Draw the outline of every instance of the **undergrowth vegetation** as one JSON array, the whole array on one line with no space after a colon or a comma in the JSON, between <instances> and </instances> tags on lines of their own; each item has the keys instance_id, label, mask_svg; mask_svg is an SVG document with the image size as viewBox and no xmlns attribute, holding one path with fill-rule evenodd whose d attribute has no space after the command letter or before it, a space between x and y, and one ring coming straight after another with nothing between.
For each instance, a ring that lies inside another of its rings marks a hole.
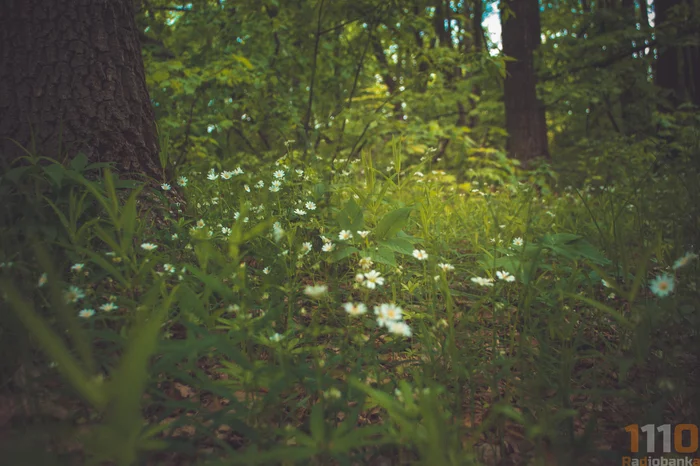
<instances>
[{"instance_id":1,"label":"undergrowth vegetation","mask_svg":"<svg viewBox=\"0 0 700 466\"><path fill-rule=\"evenodd\" d=\"M389 160L370 156L349 160L305 159L291 148L273 164L250 166L211 162L191 166L157 189L117 178L105 165L89 165L82 155L64 163L32 155L2 177L3 218L0 280L3 302L0 326L3 378L14 397L15 434L2 440L6 458L21 458L21 464L72 464L82 458L95 465L107 460L119 464L497 464L508 458L514 463L589 464L619 458L629 441L624 425L689 421L699 414L690 401L697 393L697 294L698 188L690 173L643 172L605 184L593 178L573 186L553 182L548 166L526 176L504 160L473 166L461 180L433 166L430 155L412 163L397 140Z\"/></svg>"}]
</instances>

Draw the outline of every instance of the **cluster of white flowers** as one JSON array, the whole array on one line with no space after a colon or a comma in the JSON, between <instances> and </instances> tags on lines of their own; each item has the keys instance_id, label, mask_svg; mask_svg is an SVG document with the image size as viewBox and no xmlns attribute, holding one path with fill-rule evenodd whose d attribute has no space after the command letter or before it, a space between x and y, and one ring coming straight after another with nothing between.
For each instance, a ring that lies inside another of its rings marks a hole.
<instances>
[{"instance_id":1,"label":"cluster of white flowers","mask_svg":"<svg viewBox=\"0 0 700 466\"><path fill-rule=\"evenodd\" d=\"M411 328L403 320L403 310L397 305L389 303L386 303L379 306L375 306L374 313L377 317L377 324L381 327L387 328L391 333L407 337L411 337L412 333Z\"/></svg>"}]
</instances>

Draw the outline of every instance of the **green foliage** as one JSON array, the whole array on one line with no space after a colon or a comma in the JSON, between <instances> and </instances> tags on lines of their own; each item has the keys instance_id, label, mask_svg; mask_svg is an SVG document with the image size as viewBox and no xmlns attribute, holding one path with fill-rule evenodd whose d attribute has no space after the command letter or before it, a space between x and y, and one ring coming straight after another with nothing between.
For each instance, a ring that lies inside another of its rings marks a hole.
<instances>
[{"instance_id":1,"label":"green foliage","mask_svg":"<svg viewBox=\"0 0 700 466\"><path fill-rule=\"evenodd\" d=\"M613 435L596 427L662 421L662 408L693 397L691 346L700 325L697 306L698 261L691 248L699 243L698 116L692 104L666 108L648 73L654 54L629 49L655 40L656 34L616 11L588 10L559 2L543 4L542 29L545 38L537 56L540 96L546 108L552 161L529 164L527 172L506 156L502 88L506 62L479 28L478 6L493 14L493 2L300 2L292 8L277 1L199 1L182 5L156 0L138 5L148 87L158 119L161 169L171 180L159 190L119 178L108 165L91 163L83 154L62 162L30 154L13 164L1 177L0 270L0 362L9 392L71 408L54 424L40 417L10 421L18 433L0 446L27 459L50 443L52 455L67 463L182 464L493 464L517 451L523 463L593 464L601 460L597 446ZM174 191L186 204L172 204L162 190Z\"/></svg>"},{"instance_id":2,"label":"green foliage","mask_svg":"<svg viewBox=\"0 0 700 466\"><path fill-rule=\"evenodd\" d=\"M121 183L107 170L90 180L79 174L64 175L60 186L51 182L60 170L34 167L33 178L16 178L15 188L32 205L47 200L46 214L63 226L59 241L23 242L15 228L4 228L15 255L3 257L2 293L29 342L45 353L35 364L50 376L50 361L71 391L61 391L61 397L80 396L90 427L78 438L88 460L133 464L164 451L179 451L207 464L340 463L390 454L425 464L481 464L502 441L487 434L520 425L529 444L553 438L557 457L568 462L573 454L593 455L594 432L573 427L586 412L585 404L572 403L574 393L595 404L625 399L637 410L647 398L685 392L683 367L670 362L696 322L692 293L698 268L692 255L674 270L675 290L656 298L647 286L648 270L669 263L683 251L680 222L670 226L660 212L679 211L670 198L660 196L670 185L659 177L641 191L624 186L557 194L524 183L494 187L475 181L466 188L438 171L420 176L395 149L393 175L382 175L370 162L349 165L343 181L325 185L320 170L285 159L266 171L187 172L187 187L176 186L190 206L187 213L174 206L160 220L170 227L155 229L139 212L138 196L143 187L120 193ZM393 302L404 311L401 319L388 324L370 313L350 314L350 302L387 312ZM664 384L639 386L627 380L632 367L651 368ZM610 372L617 374L625 389L613 390L605 382ZM477 400L494 408L478 422ZM487 394L498 392L500 380L507 381L506 390L498 399ZM64 171L88 168L79 158ZM669 332L679 335L679 342L668 342L663 336ZM30 183L51 188L34 195ZM628 401L628 390L635 390L639 403ZM582 372L579 365L587 359L596 363ZM470 439L489 438L486 448ZM46 286L36 280L47 271ZM328 286L316 292L309 285Z\"/></svg>"}]
</instances>

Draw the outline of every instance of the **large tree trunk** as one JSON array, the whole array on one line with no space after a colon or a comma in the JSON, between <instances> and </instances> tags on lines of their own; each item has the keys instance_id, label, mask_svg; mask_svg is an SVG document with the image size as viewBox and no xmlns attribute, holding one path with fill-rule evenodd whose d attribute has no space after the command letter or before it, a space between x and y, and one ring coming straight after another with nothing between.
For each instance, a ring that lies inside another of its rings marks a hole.
<instances>
[{"instance_id":1,"label":"large tree trunk","mask_svg":"<svg viewBox=\"0 0 700 466\"><path fill-rule=\"evenodd\" d=\"M132 0L3 0L0 4L0 156L7 163L23 153L17 146L5 138L11 138L40 155L62 159L83 151L92 162L114 162L117 170L123 173L138 173L157 178L162 177L158 159L158 141L153 110L145 83L144 68L135 22Z\"/></svg>"},{"instance_id":2,"label":"large tree trunk","mask_svg":"<svg viewBox=\"0 0 700 466\"><path fill-rule=\"evenodd\" d=\"M539 0L502 0L500 13L502 26L502 43L504 54L512 60L507 62L504 89L504 95L506 119L506 129L508 133L507 151L510 157L520 160L524 166L537 157L549 157L544 106L536 94L536 76L534 66L534 53L541 41L540 36Z\"/></svg>"}]
</instances>

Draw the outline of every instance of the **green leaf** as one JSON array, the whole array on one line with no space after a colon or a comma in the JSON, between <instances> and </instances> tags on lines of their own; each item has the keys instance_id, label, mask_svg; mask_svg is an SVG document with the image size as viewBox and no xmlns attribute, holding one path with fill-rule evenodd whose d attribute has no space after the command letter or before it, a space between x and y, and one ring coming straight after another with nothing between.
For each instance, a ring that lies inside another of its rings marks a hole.
<instances>
[{"instance_id":1,"label":"green leaf","mask_svg":"<svg viewBox=\"0 0 700 466\"><path fill-rule=\"evenodd\" d=\"M57 187L61 188L61 183L65 176L66 169L62 165L58 164L51 164L43 167L45 174L55 183Z\"/></svg>"},{"instance_id":2,"label":"green leaf","mask_svg":"<svg viewBox=\"0 0 700 466\"><path fill-rule=\"evenodd\" d=\"M391 250L402 254L411 255L413 251L413 244L409 241L403 238L398 237L385 241L379 241L379 244Z\"/></svg>"},{"instance_id":3,"label":"green leaf","mask_svg":"<svg viewBox=\"0 0 700 466\"><path fill-rule=\"evenodd\" d=\"M335 262L342 260L355 253L359 253L359 251L356 247L348 246L338 250L333 253L332 257L332 261Z\"/></svg>"},{"instance_id":4,"label":"green leaf","mask_svg":"<svg viewBox=\"0 0 700 466\"><path fill-rule=\"evenodd\" d=\"M238 55L232 55L232 58L245 66L247 69L252 70L254 67L252 63L246 58L242 56Z\"/></svg>"},{"instance_id":5,"label":"green leaf","mask_svg":"<svg viewBox=\"0 0 700 466\"><path fill-rule=\"evenodd\" d=\"M151 78L155 81L159 83L161 83L169 78L170 76L169 72L166 70L158 70L151 75Z\"/></svg>"},{"instance_id":6,"label":"green leaf","mask_svg":"<svg viewBox=\"0 0 700 466\"><path fill-rule=\"evenodd\" d=\"M32 166L22 166L11 169L4 174L4 178L15 183L16 183L21 179L25 172L33 168Z\"/></svg>"},{"instance_id":7,"label":"green leaf","mask_svg":"<svg viewBox=\"0 0 700 466\"><path fill-rule=\"evenodd\" d=\"M117 368L112 375L109 387L110 393L109 409L106 415L106 434L103 439L119 442L113 453L118 464L132 464L136 458L139 442L139 434L142 430L143 422L141 411L141 404L149 374L148 370L150 359L156 349L162 322L177 290L173 290L166 302L159 305L157 310L151 311L149 316L142 314L132 330L132 335ZM143 313L148 313L154 305L159 293L160 284L156 284L147 294Z\"/></svg>"},{"instance_id":8,"label":"green leaf","mask_svg":"<svg viewBox=\"0 0 700 466\"><path fill-rule=\"evenodd\" d=\"M354 233L364 229L364 222L363 213L361 209L351 197L346 203L343 209L338 214L336 219L339 225L342 230L348 230Z\"/></svg>"},{"instance_id":9,"label":"green leaf","mask_svg":"<svg viewBox=\"0 0 700 466\"><path fill-rule=\"evenodd\" d=\"M86 155L80 152L70 163L70 168L77 172L82 172L88 163L88 159Z\"/></svg>"},{"instance_id":10,"label":"green leaf","mask_svg":"<svg viewBox=\"0 0 700 466\"><path fill-rule=\"evenodd\" d=\"M377 249L369 251L369 256L373 261L394 267L397 265L394 253L392 250L384 246L381 246Z\"/></svg>"},{"instance_id":11,"label":"green leaf","mask_svg":"<svg viewBox=\"0 0 700 466\"><path fill-rule=\"evenodd\" d=\"M322 403L318 402L312 407L310 419L310 430L312 437L318 445L322 445L325 441L325 432L324 411Z\"/></svg>"},{"instance_id":12,"label":"green leaf","mask_svg":"<svg viewBox=\"0 0 700 466\"><path fill-rule=\"evenodd\" d=\"M542 238L542 245L548 248L554 252L562 256L572 260L581 259L587 259L592 262L601 265L606 265L611 262L599 251L591 244L580 236L567 233L552 235L547 235Z\"/></svg>"},{"instance_id":13,"label":"green leaf","mask_svg":"<svg viewBox=\"0 0 700 466\"><path fill-rule=\"evenodd\" d=\"M122 273L118 270L109 262L104 258L91 250L83 248L77 247L76 249L80 252L88 256L92 261L100 266L106 271L124 287L128 287L129 285L126 279Z\"/></svg>"},{"instance_id":14,"label":"green leaf","mask_svg":"<svg viewBox=\"0 0 700 466\"><path fill-rule=\"evenodd\" d=\"M136 189L130 196L122 209L122 214L120 220L120 227L122 231L121 245L122 251L127 251L131 248L137 224L137 199L141 189Z\"/></svg>"},{"instance_id":15,"label":"green leaf","mask_svg":"<svg viewBox=\"0 0 700 466\"><path fill-rule=\"evenodd\" d=\"M407 223L413 208L409 207L403 207L388 213L384 216L374 230L374 236L379 240L387 239L397 234Z\"/></svg>"}]
</instances>

